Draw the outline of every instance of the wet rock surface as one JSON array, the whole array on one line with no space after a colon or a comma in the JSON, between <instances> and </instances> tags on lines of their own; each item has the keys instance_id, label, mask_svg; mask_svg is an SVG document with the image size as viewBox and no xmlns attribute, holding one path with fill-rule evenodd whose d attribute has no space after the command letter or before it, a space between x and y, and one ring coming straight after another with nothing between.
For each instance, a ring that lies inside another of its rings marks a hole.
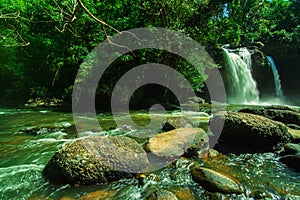
<instances>
[{"instance_id":1,"label":"wet rock surface","mask_svg":"<svg viewBox=\"0 0 300 200\"><path fill-rule=\"evenodd\" d=\"M298 172L300 172L300 154L296 154L294 155L287 155L280 158L280 161L285 164L289 167Z\"/></svg>"},{"instance_id":2,"label":"wet rock surface","mask_svg":"<svg viewBox=\"0 0 300 200\"><path fill-rule=\"evenodd\" d=\"M280 158L280 161L285 164L292 169L298 172L300 172L300 143L289 143L284 146L284 153L283 151L284 156Z\"/></svg>"},{"instance_id":3,"label":"wet rock surface","mask_svg":"<svg viewBox=\"0 0 300 200\"><path fill-rule=\"evenodd\" d=\"M298 111L291 109L287 107L278 107L272 106L274 107L258 108L247 108L239 110L239 112L250 113L260 115L273 120L281 122L285 124L291 124L295 125L292 127L299 126L300 124L300 114Z\"/></svg>"},{"instance_id":4,"label":"wet rock surface","mask_svg":"<svg viewBox=\"0 0 300 200\"><path fill-rule=\"evenodd\" d=\"M286 127L283 123L277 122L261 116L247 113L224 112L220 112L213 116L213 117L210 121L210 127L213 133L218 134L220 127L224 124L220 137L216 146L214 147L219 151L227 153L244 153L267 152L273 151L276 146L282 145L291 141L291 136L288 132Z\"/></svg>"},{"instance_id":5,"label":"wet rock surface","mask_svg":"<svg viewBox=\"0 0 300 200\"><path fill-rule=\"evenodd\" d=\"M240 183L239 183L231 177L227 175L217 172L211 169L206 168L204 167L196 166L191 169L191 174L193 178L193 180L200 184L201 186L211 192L219 192L227 194L236 193L234 194L239 194L243 192Z\"/></svg>"},{"instance_id":6,"label":"wet rock surface","mask_svg":"<svg viewBox=\"0 0 300 200\"><path fill-rule=\"evenodd\" d=\"M167 132L158 134L155 136L149 139L149 141L146 145L146 149L153 154L158 157L170 158L170 159L174 158L178 158L180 156L185 154L191 156L196 155L198 151L205 150L208 144L208 137L206 133L203 129L193 128L181 128L177 129Z\"/></svg>"},{"instance_id":7,"label":"wet rock surface","mask_svg":"<svg viewBox=\"0 0 300 200\"><path fill-rule=\"evenodd\" d=\"M55 154L43 170L43 175L52 182L57 183L68 183L74 185L104 183L124 178L132 177L134 173L137 173L147 167L148 161L146 153L135 140L126 137L102 136L91 136L89 137L84 137L72 140L62 145L62 146Z\"/></svg>"},{"instance_id":8,"label":"wet rock surface","mask_svg":"<svg viewBox=\"0 0 300 200\"><path fill-rule=\"evenodd\" d=\"M178 198L173 193L169 191L164 189L159 189L161 190L158 190L151 194L147 199L148 200L178 200Z\"/></svg>"}]
</instances>

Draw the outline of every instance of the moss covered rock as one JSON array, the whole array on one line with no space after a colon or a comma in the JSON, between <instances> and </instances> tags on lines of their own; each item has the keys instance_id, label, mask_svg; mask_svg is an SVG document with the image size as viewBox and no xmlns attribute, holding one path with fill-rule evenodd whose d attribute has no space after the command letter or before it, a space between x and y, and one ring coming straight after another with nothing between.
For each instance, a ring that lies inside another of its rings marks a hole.
<instances>
[{"instance_id":1,"label":"moss covered rock","mask_svg":"<svg viewBox=\"0 0 300 200\"><path fill-rule=\"evenodd\" d=\"M87 137L84 137L72 140L62 145L62 146L55 154L43 170L44 177L55 183L67 183L75 185L86 184L104 183L128 177L132 177L132 175L141 171L148 166L148 161L146 153L140 145L134 140L127 137L109 136L110 137L100 136L91 136Z\"/></svg>"},{"instance_id":2,"label":"moss covered rock","mask_svg":"<svg viewBox=\"0 0 300 200\"><path fill-rule=\"evenodd\" d=\"M273 151L276 146L282 145L291 141L291 136L288 132L286 127L283 123L277 122L261 116L247 113L224 112L220 112L213 116L210 122L210 127L213 133L218 134L224 123L224 125L220 137L216 146L215 147L216 149L227 153L231 152L236 153L245 153L266 152Z\"/></svg>"},{"instance_id":3,"label":"moss covered rock","mask_svg":"<svg viewBox=\"0 0 300 200\"><path fill-rule=\"evenodd\" d=\"M272 106L274 107L258 108L248 108L242 109L238 112L250 113L260 115L268 118L273 120L281 122L285 124L293 124L299 126L300 126L300 114L298 111L291 109L287 107L278 107Z\"/></svg>"},{"instance_id":4,"label":"moss covered rock","mask_svg":"<svg viewBox=\"0 0 300 200\"><path fill-rule=\"evenodd\" d=\"M229 176L215 171L207 168L201 167L197 165L191 169L191 174L194 181L198 183L205 189L211 192L220 192L226 194L230 194L232 193L239 194L243 192L240 183Z\"/></svg>"}]
</instances>

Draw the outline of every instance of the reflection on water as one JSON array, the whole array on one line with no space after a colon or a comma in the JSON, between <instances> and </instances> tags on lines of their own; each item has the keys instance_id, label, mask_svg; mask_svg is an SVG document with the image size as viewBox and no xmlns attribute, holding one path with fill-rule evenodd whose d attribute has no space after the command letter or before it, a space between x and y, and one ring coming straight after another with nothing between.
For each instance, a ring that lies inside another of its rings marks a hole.
<instances>
[{"instance_id":1,"label":"reflection on water","mask_svg":"<svg viewBox=\"0 0 300 200\"><path fill-rule=\"evenodd\" d=\"M59 199L63 197L71 197L76 199L88 193L99 190L110 191L115 191L108 194L107 199L142 199L160 187L176 193L178 191L188 189L198 199L207 199L208 197L204 190L196 183L192 180L188 170L192 163L184 159L181 159L173 165L167 168L148 174L141 184L139 179L122 180L110 184L97 186L85 186L73 188L68 185L53 185L44 180L41 173L48 160L52 157L59 146L70 139L76 137L72 131L68 132L61 130L56 131L49 134L41 135L20 134L16 133L21 129L40 126L47 127L69 127L73 125L73 117L71 113L35 109L0 109L0 199ZM242 183L248 196L254 190L262 190L267 192L275 199L279 199L288 194L296 195L300 196L300 174L292 171L278 161L278 156L272 153L265 153L263 154L243 154L239 156L221 156L217 159L212 160L205 163L199 160L197 162L220 172L224 172L237 179ZM154 125L159 127L148 127L143 130L143 126L149 124L149 117L146 112L142 111L139 112L135 111L130 116L120 113L118 121L122 123L125 127L116 127L116 123L112 115L102 113L97 115L101 125L102 130L88 132L85 134L110 135L127 135L133 137L149 137L156 133L155 131L160 128L163 121L169 116L188 116L194 120L198 120L202 123L208 123L210 116L205 113L190 112L152 113L151 120L155 120ZM245 196L235 196L235 199L246 198ZM138 142L144 142L145 139L138 139ZM137 124L128 124L128 122L134 122Z\"/></svg>"}]
</instances>

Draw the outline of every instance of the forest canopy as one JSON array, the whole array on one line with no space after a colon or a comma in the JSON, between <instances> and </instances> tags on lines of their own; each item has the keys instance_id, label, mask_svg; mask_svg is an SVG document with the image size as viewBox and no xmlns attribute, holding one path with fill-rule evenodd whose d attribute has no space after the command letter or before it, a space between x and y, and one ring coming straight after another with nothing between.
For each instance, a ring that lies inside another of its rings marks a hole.
<instances>
[{"instance_id":1,"label":"forest canopy","mask_svg":"<svg viewBox=\"0 0 300 200\"><path fill-rule=\"evenodd\" d=\"M191 37L205 47L216 62L220 65L220 45L232 42L250 43L257 41L261 41L270 47L278 47L299 52L300 34L300 1L296 0L235 0L231 1L223 0L165 0L161 1L155 0L150 1L132 0L114 0L107 2L103 2L92 0L67 0L63 1L49 0L36 0L32 1L18 0L14 1L8 0L1 0L0 5L0 97L4 99L26 100L30 98L47 98L54 97L62 99L69 99L71 94L76 73L87 54L101 42L119 32L140 27L162 27L181 32ZM200 77L191 68L189 64L180 59L174 59L174 55L155 50L136 51L137 59L129 54L123 56L110 67L101 83L100 95L107 95L111 92L113 85L121 75L134 66L142 63L155 62L169 65L182 73L191 83L195 90L201 92L206 77Z\"/></svg>"}]
</instances>

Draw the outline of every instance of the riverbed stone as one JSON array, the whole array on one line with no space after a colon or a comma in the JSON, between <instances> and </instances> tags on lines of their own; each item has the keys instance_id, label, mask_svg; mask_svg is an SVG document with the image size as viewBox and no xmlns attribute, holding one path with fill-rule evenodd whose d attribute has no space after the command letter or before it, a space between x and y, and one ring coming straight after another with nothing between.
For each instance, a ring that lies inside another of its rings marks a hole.
<instances>
[{"instance_id":1,"label":"riverbed stone","mask_svg":"<svg viewBox=\"0 0 300 200\"><path fill-rule=\"evenodd\" d=\"M106 183L112 181L118 180L122 178L127 178L131 177L136 173L138 173L148 166L148 159L146 153L140 145L134 140L128 137L114 136L89 136L68 141L62 145L62 146L55 154L48 163L44 169L43 172L44 177L55 183L68 183L73 185L96 184Z\"/></svg>"},{"instance_id":2,"label":"riverbed stone","mask_svg":"<svg viewBox=\"0 0 300 200\"><path fill-rule=\"evenodd\" d=\"M21 129L16 133L19 134L25 134L37 136L38 135L44 135L60 131L63 131L63 128L55 127L31 127L27 128Z\"/></svg>"},{"instance_id":3,"label":"riverbed stone","mask_svg":"<svg viewBox=\"0 0 300 200\"><path fill-rule=\"evenodd\" d=\"M160 190L157 190L150 195L148 196L147 200L178 200L178 198L171 192L167 190L163 189L158 189Z\"/></svg>"},{"instance_id":4,"label":"riverbed stone","mask_svg":"<svg viewBox=\"0 0 300 200\"><path fill-rule=\"evenodd\" d=\"M166 121L163 123L162 130L166 132L166 131L170 131L175 129L184 128L189 128L193 126L187 122L183 117L168 117Z\"/></svg>"},{"instance_id":5,"label":"riverbed stone","mask_svg":"<svg viewBox=\"0 0 300 200\"><path fill-rule=\"evenodd\" d=\"M287 155L280 158L280 161L285 164L289 167L298 172L300 172L300 154L295 154L293 155Z\"/></svg>"},{"instance_id":6,"label":"riverbed stone","mask_svg":"<svg viewBox=\"0 0 300 200\"><path fill-rule=\"evenodd\" d=\"M283 145L291 141L291 136L288 132L286 126L282 123L275 121L269 119L261 116L247 113L225 112L219 112L213 116L213 117L210 121L210 127L212 131L215 135L219 134L221 129L221 134L215 147L219 151L227 153L248 153L267 152L274 151L277 146ZM223 123L224 125L222 129Z\"/></svg>"},{"instance_id":7,"label":"riverbed stone","mask_svg":"<svg viewBox=\"0 0 300 200\"><path fill-rule=\"evenodd\" d=\"M84 195L77 200L105 200L109 198L112 198L115 194L116 192L113 190L96 190L98 191L91 192Z\"/></svg>"},{"instance_id":8,"label":"riverbed stone","mask_svg":"<svg viewBox=\"0 0 300 200\"><path fill-rule=\"evenodd\" d=\"M293 124L299 126L300 124L300 114L298 111L291 109L287 107L279 107L271 106L273 107L259 108L246 108L239 110L239 112L250 113L260 115L268 118L273 120L281 122L285 124Z\"/></svg>"},{"instance_id":9,"label":"riverbed stone","mask_svg":"<svg viewBox=\"0 0 300 200\"><path fill-rule=\"evenodd\" d=\"M175 192L175 194L178 199L179 200L195 200L194 194L193 193L190 189L186 188L180 188L182 189L177 189Z\"/></svg>"},{"instance_id":10,"label":"riverbed stone","mask_svg":"<svg viewBox=\"0 0 300 200\"><path fill-rule=\"evenodd\" d=\"M292 143L288 143L284 145L284 150L285 154L300 154L300 144Z\"/></svg>"},{"instance_id":11,"label":"riverbed stone","mask_svg":"<svg viewBox=\"0 0 300 200\"><path fill-rule=\"evenodd\" d=\"M296 130L294 129L288 128L288 132L289 132L292 138L292 141L295 142L300 142L300 130Z\"/></svg>"},{"instance_id":12,"label":"riverbed stone","mask_svg":"<svg viewBox=\"0 0 300 200\"><path fill-rule=\"evenodd\" d=\"M184 154L188 156L193 156L193 155L197 156L201 151L201 150L205 151L207 147L208 143L208 137L206 133L203 129L197 128L182 128L158 134L150 139L145 148L153 154L158 157L171 158L177 158Z\"/></svg>"},{"instance_id":13,"label":"riverbed stone","mask_svg":"<svg viewBox=\"0 0 300 200\"><path fill-rule=\"evenodd\" d=\"M191 169L191 173L193 180L201 185L202 187L210 192L220 192L226 194L234 194L232 193L239 194L243 192L243 191L240 183L229 176L213 170L197 165Z\"/></svg>"}]
</instances>

